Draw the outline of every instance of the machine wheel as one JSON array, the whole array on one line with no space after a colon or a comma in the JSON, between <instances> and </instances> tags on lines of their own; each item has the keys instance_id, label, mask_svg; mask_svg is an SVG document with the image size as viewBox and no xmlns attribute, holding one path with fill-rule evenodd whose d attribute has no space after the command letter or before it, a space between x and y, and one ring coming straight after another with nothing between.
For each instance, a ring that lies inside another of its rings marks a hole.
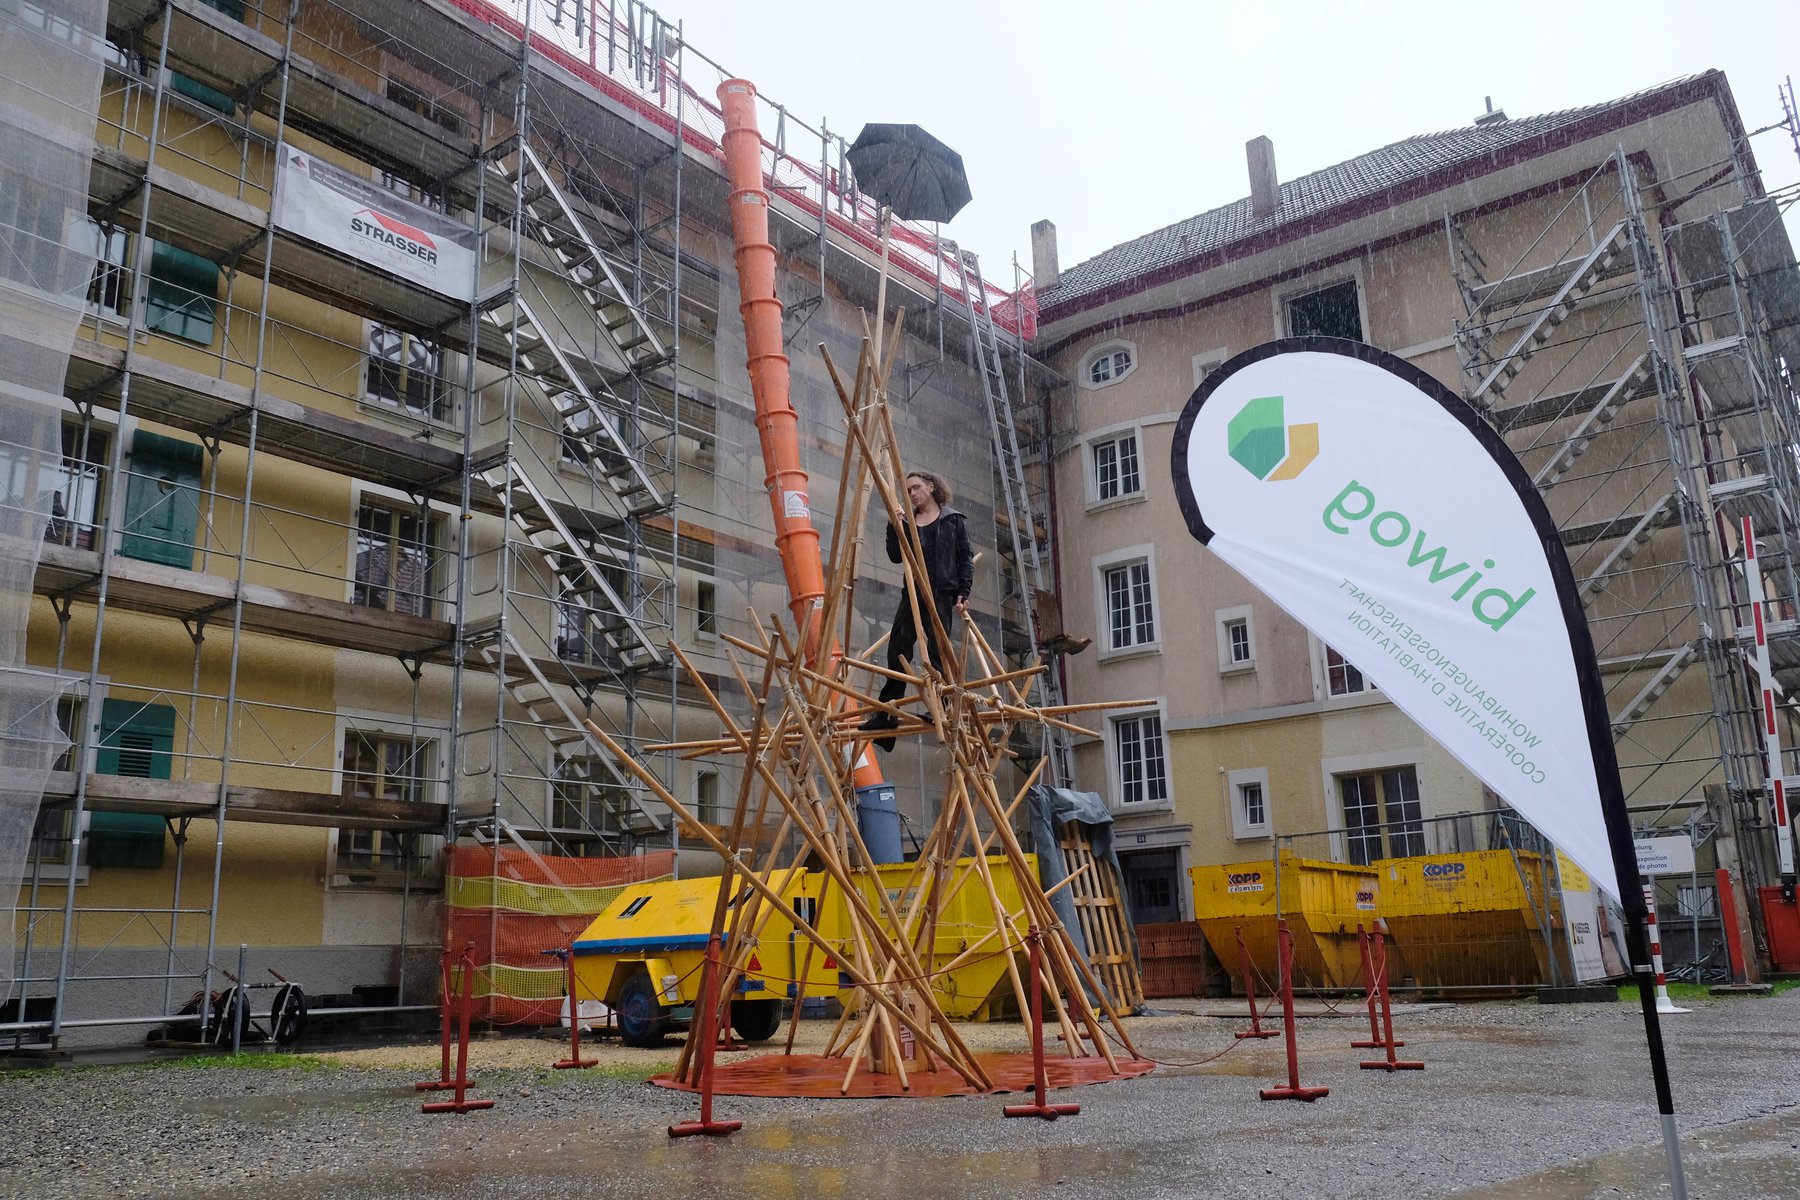
<instances>
[{"instance_id":1,"label":"machine wheel","mask_svg":"<svg viewBox=\"0 0 1800 1200\"><path fill-rule=\"evenodd\" d=\"M269 1019L271 1035L276 1045L289 1046L298 1041L306 1027L308 1010L304 992L298 984L284 983L277 989L271 1008Z\"/></svg>"},{"instance_id":2,"label":"machine wheel","mask_svg":"<svg viewBox=\"0 0 1800 1200\"><path fill-rule=\"evenodd\" d=\"M661 1043L669 1027L669 1021L648 976L640 973L628 980L621 991L616 1008L621 1041L625 1045L635 1047L651 1047Z\"/></svg>"},{"instance_id":3,"label":"machine wheel","mask_svg":"<svg viewBox=\"0 0 1800 1200\"><path fill-rule=\"evenodd\" d=\"M759 1000L733 1000L730 1005L731 1026L744 1041L754 1043L766 1041L775 1036L781 1027L781 1001L776 999Z\"/></svg>"},{"instance_id":4,"label":"machine wheel","mask_svg":"<svg viewBox=\"0 0 1800 1200\"><path fill-rule=\"evenodd\" d=\"M250 1040L250 1010L247 991L242 986L233 986L216 993L212 1005L212 1024L208 1032L213 1045L228 1048L233 1040L232 1030L234 1022L238 1029L238 1041L241 1046Z\"/></svg>"}]
</instances>

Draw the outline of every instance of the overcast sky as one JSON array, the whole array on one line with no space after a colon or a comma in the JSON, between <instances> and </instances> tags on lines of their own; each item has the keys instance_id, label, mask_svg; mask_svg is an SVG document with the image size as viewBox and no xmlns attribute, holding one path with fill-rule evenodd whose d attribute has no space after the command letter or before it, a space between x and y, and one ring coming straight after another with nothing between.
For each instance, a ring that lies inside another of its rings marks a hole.
<instances>
[{"instance_id":1,"label":"overcast sky","mask_svg":"<svg viewBox=\"0 0 1800 1200\"><path fill-rule=\"evenodd\" d=\"M1800 70L1800 7L1791 0L1735 0L1712 4L1524 0L1485 6L1393 0L1382 4L1291 0L1278 6L1198 0L1177 4L909 0L878 5L819 0L661 0L664 19L684 23L688 43L816 127L822 118L850 137L868 121L916 122L963 153L975 199L944 232L979 254L988 280L1009 287L1014 253L1029 271L1029 225L1042 217L1056 222L1064 268L1125 240L1249 194L1243 143L1261 133L1271 137L1283 182L1415 134L1466 126L1483 110L1485 96L1514 117L1599 103L1713 67L1724 69L1749 130L1781 120L1777 85ZM1800 161L1785 129L1754 136L1751 146L1771 188L1800 181ZM709 95L716 80L692 57L686 75Z\"/></svg>"}]
</instances>

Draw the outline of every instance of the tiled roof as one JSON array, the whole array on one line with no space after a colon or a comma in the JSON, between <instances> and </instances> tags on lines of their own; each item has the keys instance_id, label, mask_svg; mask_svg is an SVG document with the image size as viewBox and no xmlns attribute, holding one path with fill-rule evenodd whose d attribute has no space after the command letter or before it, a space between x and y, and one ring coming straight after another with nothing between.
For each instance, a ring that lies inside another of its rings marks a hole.
<instances>
[{"instance_id":1,"label":"tiled roof","mask_svg":"<svg viewBox=\"0 0 1800 1200\"><path fill-rule=\"evenodd\" d=\"M1046 319L1055 319L1055 309L1244 240L1372 197L1439 171L1474 164L1550 132L1702 82L1723 79L1716 70L1670 82L1603 104L1412 137L1280 185L1280 208L1258 220L1247 197L1128 241L1063 271L1056 287L1041 290L1038 301Z\"/></svg>"}]
</instances>

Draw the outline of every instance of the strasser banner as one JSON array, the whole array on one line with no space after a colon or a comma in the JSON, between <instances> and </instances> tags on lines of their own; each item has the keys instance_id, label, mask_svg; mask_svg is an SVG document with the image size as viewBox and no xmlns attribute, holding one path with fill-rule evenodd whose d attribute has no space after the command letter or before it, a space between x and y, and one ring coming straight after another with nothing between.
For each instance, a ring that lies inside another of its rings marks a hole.
<instances>
[{"instance_id":1,"label":"strasser banner","mask_svg":"<svg viewBox=\"0 0 1800 1200\"><path fill-rule=\"evenodd\" d=\"M1601 696L1585 696L1580 662L1592 660L1589 637L1570 579L1561 543L1539 496L1506 445L1458 396L1404 361L1360 343L1328 338L1299 338L1271 343L1239 355L1209 377L1187 402L1175 434L1172 467L1183 514L1194 536L1365 674L1403 711L1563 850L1615 898L1620 895L1597 778L1593 738L1611 738ZM1602 762L1617 777L1610 739Z\"/></svg>"},{"instance_id":2,"label":"strasser banner","mask_svg":"<svg viewBox=\"0 0 1800 1200\"><path fill-rule=\"evenodd\" d=\"M444 296L463 301L472 300L475 288L476 234L473 229L401 197L374 182L285 144L278 147L279 165L273 215L277 227L367 263Z\"/></svg>"}]
</instances>

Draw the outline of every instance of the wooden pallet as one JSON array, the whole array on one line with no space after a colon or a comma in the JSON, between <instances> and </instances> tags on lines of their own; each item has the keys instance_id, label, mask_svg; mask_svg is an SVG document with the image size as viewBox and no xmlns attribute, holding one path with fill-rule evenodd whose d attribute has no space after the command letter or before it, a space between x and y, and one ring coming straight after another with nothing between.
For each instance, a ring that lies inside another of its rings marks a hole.
<instances>
[{"instance_id":1,"label":"wooden pallet","mask_svg":"<svg viewBox=\"0 0 1800 1200\"><path fill-rule=\"evenodd\" d=\"M1071 821L1060 827L1059 839L1066 869L1072 879L1068 887L1087 948L1090 963L1118 1009L1129 1012L1142 1006L1144 993L1117 877L1110 865L1095 858L1083 824Z\"/></svg>"}]
</instances>

